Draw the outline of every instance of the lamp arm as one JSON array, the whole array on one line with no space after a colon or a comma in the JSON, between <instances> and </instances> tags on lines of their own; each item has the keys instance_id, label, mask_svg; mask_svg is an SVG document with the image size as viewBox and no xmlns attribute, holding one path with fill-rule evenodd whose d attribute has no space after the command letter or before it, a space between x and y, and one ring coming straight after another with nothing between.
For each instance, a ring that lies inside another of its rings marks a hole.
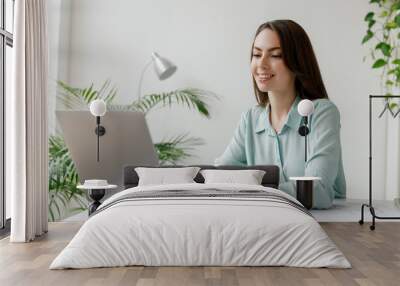
<instances>
[{"instance_id":1,"label":"lamp arm","mask_svg":"<svg viewBox=\"0 0 400 286\"><path fill-rule=\"evenodd\" d=\"M142 88L142 84L145 72L149 67L153 61L153 59L151 59L144 67L142 70L138 84L138 88L137 95L138 100L140 100L141 96Z\"/></svg>"}]
</instances>

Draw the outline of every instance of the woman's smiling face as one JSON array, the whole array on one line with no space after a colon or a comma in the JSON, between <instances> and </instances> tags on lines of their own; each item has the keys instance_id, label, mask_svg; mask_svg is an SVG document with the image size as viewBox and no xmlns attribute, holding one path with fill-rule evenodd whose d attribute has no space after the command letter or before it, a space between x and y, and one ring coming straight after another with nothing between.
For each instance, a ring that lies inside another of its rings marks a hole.
<instances>
[{"instance_id":1,"label":"woman's smiling face","mask_svg":"<svg viewBox=\"0 0 400 286\"><path fill-rule=\"evenodd\" d=\"M295 77L293 73L286 65L282 57L282 53L279 36L276 32L270 29L266 28L259 33L254 40L251 63L251 71L258 88L262 92L283 92L294 88L294 81Z\"/></svg>"}]
</instances>

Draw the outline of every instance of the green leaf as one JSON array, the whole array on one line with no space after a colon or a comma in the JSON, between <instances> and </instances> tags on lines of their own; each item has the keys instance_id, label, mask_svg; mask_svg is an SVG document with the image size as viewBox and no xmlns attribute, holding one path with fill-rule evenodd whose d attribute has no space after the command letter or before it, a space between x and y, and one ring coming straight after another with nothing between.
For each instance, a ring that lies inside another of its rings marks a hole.
<instances>
[{"instance_id":1,"label":"green leaf","mask_svg":"<svg viewBox=\"0 0 400 286\"><path fill-rule=\"evenodd\" d=\"M396 22L397 27L400 27L400 14L396 15L396 17L394 19L395 24Z\"/></svg>"},{"instance_id":2,"label":"green leaf","mask_svg":"<svg viewBox=\"0 0 400 286\"><path fill-rule=\"evenodd\" d=\"M102 86L99 91L95 90L92 83L88 88L76 88L71 86L64 82L60 81L57 82L60 91L56 97L64 104L65 108L75 110L88 110L88 106L91 101L98 98L102 98L108 105L112 103L116 95L117 89L114 87L110 86L110 82L108 79Z\"/></svg>"},{"instance_id":3,"label":"green leaf","mask_svg":"<svg viewBox=\"0 0 400 286\"><path fill-rule=\"evenodd\" d=\"M362 41L362 45L363 44L370 40L374 35L374 34L371 30L367 30L367 33L364 37Z\"/></svg>"},{"instance_id":4,"label":"green leaf","mask_svg":"<svg viewBox=\"0 0 400 286\"><path fill-rule=\"evenodd\" d=\"M396 71L396 69L392 69L388 71L387 74L388 75L394 74Z\"/></svg>"},{"instance_id":5,"label":"green leaf","mask_svg":"<svg viewBox=\"0 0 400 286\"><path fill-rule=\"evenodd\" d=\"M371 20L370 22L369 20L368 27L370 30L376 22L375 20Z\"/></svg>"},{"instance_id":6,"label":"green leaf","mask_svg":"<svg viewBox=\"0 0 400 286\"><path fill-rule=\"evenodd\" d=\"M400 3L398 2L396 3L395 3L391 6L390 10L391 8L391 11L395 11L400 9Z\"/></svg>"},{"instance_id":7,"label":"green leaf","mask_svg":"<svg viewBox=\"0 0 400 286\"><path fill-rule=\"evenodd\" d=\"M388 80L384 83L388 86L389 86L393 85L393 81L389 80Z\"/></svg>"},{"instance_id":8,"label":"green leaf","mask_svg":"<svg viewBox=\"0 0 400 286\"><path fill-rule=\"evenodd\" d=\"M176 165L179 161L192 155L190 153L194 148L195 146L199 146L204 144L204 140L200 138L196 137L189 137L188 132L183 134L179 135L169 139L165 139L158 143L154 144L154 146L158 154L159 159L161 165L165 165L170 164Z\"/></svg>"},{"instance_id":9,"label":"green leaf","mask_svg":"<svg viewBox=\"0 0 400 286\"><path fill-rule=\"evenodd\" d=\"M371 12L367 13L367 14L364 19L364 21L370 22L369 21L373 20L374 12Z\"/></svg>"},{"instance_id":10,"label":"green leaf","mask_svg":"<svg viewBox=\"0 0 400 286\"><path fill-rule=\"evenodd\" d=\"M370 4L374 3L378 3L378 4L383 0L370 0L369 4L370 2Z\"/></svg>"},{"instance_id":11,"label":"green leaf","mask_svg":"<svg viewBox=\"0 0 400 286\"><path fill-rule=\"evenodd\" d=\"M382 67L388 63L386 61L382 59L377 59L379 60L376 60L372 67L373 68L378 68Z\"/></svg>"},{"instance_id":12,"label":"green leaf","mask_svg":"<svg viewBox=\"0 0 400 286\"><path fill-rule=\"evenodd\" d=\"M385 56L389 57L391 52L391 46L388 44L384 42L381 42L377 44L375 48L377 50L381 50L381 51Z\"/></svg>"},{"instance_id":13,"label":"green leaf","mask_svg":"<svg viewBox=\"0 0 400 286\"><path fill-rule=\"evenodd\" d=\"M392 21L391 21L389 22L385 25L386 30L387 29L392 29L397 28L397 26L396 22Z\"/></svg>"},{"instance_id":14,"label":"green leaf","mask_svg":"<svg viewBox=\"0 0 400 286\"><path fill-rule=\"evenodd\" d=\"M171 107L174 103L186 106L190 109L195 108L202 116L210 117L207 100L210 99L218 99L218 96L211 92L198 89L190 88L185 89L180 89L170 92L166 93L145 95L145 96L133 102L130 107L133 110L142 111L140 112L146 113L158 105L162 105L162 107Z\"/></svg>"},{"instance_id":15,"label":"green leaf","mask_svg":"<svg viewBox=\"0 0 400 286\"><path fill-rule=\"evenodd\" d=\"M397 103L393 102L392 101L389 105L389 108L392 109L396 108L398 105Z\"/></svg>"},{"instance_id":16,"label":"green leaf","mask_svg":"<svg viewBox=\"0 0 400 286\"><path fill-rule=\"evenodd\" d=\"M79 180L75 167L64 141L62 137L54 135L49 136L49 218L53 221L60 218L63 212L61 208L67 209L71 201L82 200L86 194L81 190L77 189L76 186Z\"/></svg>"},{"instance_id":17,"label":"green leaf","mask_svg":"<svg viewBox=\"0 0 400 286\"><path fill-rule=\"evenodd\" d=\"M396 59L392 61L393 64L400 65L400 59Z\"/></svg>"},{"instance_id":18,"label":"green leaf","mask_svg":"<svg viewBox=\"0 0 400 286\"><path fill-rule=\"evenodd\" d=\"M388 13L385 9L384 12L383 10L379 16L381 18L387 17L388 15Z\"/></svg>"}]
</instances>

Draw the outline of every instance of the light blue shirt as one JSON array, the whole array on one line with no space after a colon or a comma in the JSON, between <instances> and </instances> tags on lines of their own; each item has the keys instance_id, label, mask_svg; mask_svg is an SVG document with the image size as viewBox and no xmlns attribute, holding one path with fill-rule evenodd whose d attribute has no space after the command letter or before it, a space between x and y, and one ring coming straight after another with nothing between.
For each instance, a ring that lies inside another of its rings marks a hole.
<instances>
[{"instance_id":1,"label":"light blue shirt","mask_svg":"<svg viewBox=\"0 0 400 286\"><path fill-rule=\"evenodd\" d=\"M289 112L285 123L278 134L272 127L269 118L270 107L265 108L257 105L244 113L230 143L224 153L215 161L215 165L276 165L280 167L280 180L279 189L296 197L296 188L295 182L288 179L293 176L312 176L321 177L320 181L314 181L314 188L313 197L314 201L313 208L330 208L334 198L346 198L346 185L343 167L340 138L340 114L336 106L327 99L318 99L313 101L315 109L314 113L309 116L309 124L310 132L307 137L308 147L307 162L305 162L305 138L299 135L298 130L303 118L297 113L297 105L301 99L297 96Z\"/></svg>"}]
</instances>

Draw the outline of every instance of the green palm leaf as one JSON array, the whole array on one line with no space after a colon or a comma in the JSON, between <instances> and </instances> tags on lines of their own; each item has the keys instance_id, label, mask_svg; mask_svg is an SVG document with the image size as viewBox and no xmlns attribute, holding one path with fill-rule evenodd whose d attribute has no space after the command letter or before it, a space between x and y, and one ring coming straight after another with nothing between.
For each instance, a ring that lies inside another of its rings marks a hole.
<instances>
[{"instance_id":1,"label":"green palm leaf","mask_svg":"<svg viewBox=\"0 0 400 286\"><path fill-rule=\"evenodd\" d=\"M111 105L107 105L107 111L136 111L132 105L123 105L113 104L109 104Z\"/></svg>"},{"instance_id":2,"label":"green palm leaf","mask_svg":"<svg viewBox=\"0 0 400 286\"><path fill-rule=\"evenodd\" d=\"M73 87L62 81L57 81L58 86L60 91L57 98L62 102L65 108L73 110L87 110L90 102L96 99L103 99L108 105L112 103L117 93L117 89L115 86L111 86L111 80L106 80L102 86L97 92L94 88L92 83L88 88L77 88Z\"/></svg>"},{"instance_id":3,"label":"green palm leaf","mask_svg":"<svg viewBox=\"0 0 400 286\"><path fill-rule=\"evenodd\" d=\"M158 155L161 165L166 165L170 164L175 165L183 159L193 156L194 155L190 153L196 148L193 147L197 146L204 145L204 139L197 137L190 137L188 132L183 134L178 135L169 139L165 139L158 143L154 144L154 146Z\"/></svg>"},{"instance_id":4,"label":"green palm leaf","mask_svg":"<svg viewBox=\"0 0 400 286\"><path fill-rule=\"evenodd\" d=\"M211 92L193 88L187 88L185 89L180 89L166 93L154 94L145 95L145 96L139 99L134 101L130 106L131 109L140 111L146 114L148 112L155 107L159 105L163 107L170 107L174 104L182 105L187 107L190 109L195 109L202 115L208 118L210 117L208 101L211 99L218 99L217 95Z\"/></svg>"},{"instance_id":5,"label":"green palm leaf","mask_svg":"<svg viewBox=\"0 0 400 286\"><path fill-rule=\"evenodd\" d=\"M83 190L77 189L77 185L79 180L75 167L64 141L62 137L53 135L49 137L49 211L50 219L53 221L61 217L62 213L60 207L67 208L70 202L74 201L78 203L79 208L85 208L86 204L84 203L85 193Z\"/></svg>"}]
</instances>

